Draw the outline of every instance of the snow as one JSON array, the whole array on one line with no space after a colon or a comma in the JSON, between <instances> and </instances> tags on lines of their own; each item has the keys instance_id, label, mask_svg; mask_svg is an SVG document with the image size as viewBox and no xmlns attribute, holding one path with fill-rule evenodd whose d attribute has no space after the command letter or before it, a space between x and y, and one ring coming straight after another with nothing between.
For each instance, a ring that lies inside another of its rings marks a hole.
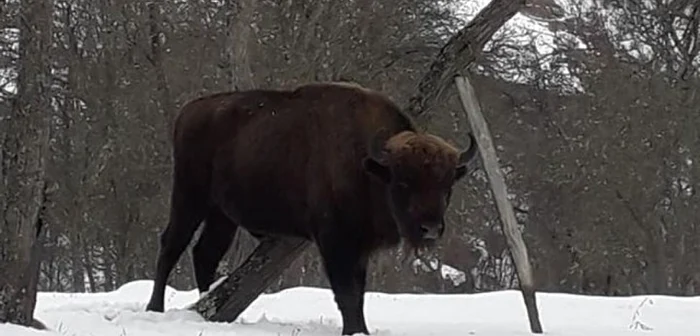
<instances>
[{"instance_id":1,"label":"snow","mask_svg":"<svg viewBox=\"0 0 700 336\"><path fill-rule=\"evenodd\" d=\"M200 295L200 299L204 297L210 293L213 290L223 283L228 277L229 276L224 276L220 278L212 283L209 287L207 291L201 293Z\"/></svg>"},{"instance_id":2,"label":"snow","mask_svg":"<svg viewBox=\"0 0 700 336\"><path fill-rule=\"evenodd\" d=\"M441 275L443 279L450 280L454 286L458 286L465 282L466 282L466 273L448 265L443 264L441 268Z\"/></svg>"},{"instance_id":3,"label":"snow","mask_svg":"<svg viewBox=\"0 0 700 336\"><path fill-rule=\"evenodd\" d=\"M35 315L53 331L39 331L14 325L0 324L0 336L56 335L79 336L97 335L104 336L155 335L184 336L236 335L259 336L301 336L340 335L340 315L335 306L331 292L327 289L298 287L271 294L263 294L233 323L210 323L185 308L199 298L197 291L178 291L166 288L166 313L145 312L144 308L150 294L152 282L143 280L129 283L114 292L104 293L39 293ZM399 335L474 335L493 336L530 335L525 311L520 293L514 290L488 293L437 295L367 293L365 310L367 322L372 335L386 336ZM601 336L634 335L694 335L700 327L700 297L641 296L620 298L584 296L553 293L538 293L538 302L545 335L560 336L596 335Z\"/></svg>"},{"instance_id":4,"label":"snow","mask_svg":"<svg viewBox=\"0 0 700 336\"><path fill-rule=\"evenodd\" d=\"M412 267L415 275L420 270L426 272L436 271L436 270L440 269L440 275L443 280L447 280L452 282L453 286L456 287L467 281L465 272L446 264L442 263L436 258L430 259L428 264L419 259L415 259L412 263Z\"/></svg>"}]
</instances>

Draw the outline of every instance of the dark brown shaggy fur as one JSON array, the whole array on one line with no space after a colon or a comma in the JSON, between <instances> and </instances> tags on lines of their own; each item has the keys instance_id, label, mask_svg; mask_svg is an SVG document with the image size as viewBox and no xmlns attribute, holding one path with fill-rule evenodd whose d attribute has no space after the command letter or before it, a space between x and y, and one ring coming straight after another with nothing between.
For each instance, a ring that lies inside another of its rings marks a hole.
<instances>
[{"instance_id":1,"label":"dark brown shaggy fur","mask_svg":"<svg viewBox=\"0 0 700 336\"><path fill-rule=\"evenodd\" d=\"M253 90L215 94L193 100L184 106L176 119L173 135L174 176L169 224L162 233L154 288L147 310L162 311L166 279L200 223L204 221L202 234L193 251L197 284L200 291L208 290L219 262L229 247L237 229L241 226L259 239L273 239L280 236L304 237L317 243L327 275L343 318L343 334L367 333L363 310L367 260L373 252L398 244L403 236L414 247L428 245L441 236L444 229L442 217L448 204L453 183L466 173L466 164L475 154L475 143L463 154L436 136L420 133L392 101L380 93L347 83L316 83L302 86L294 90Z\"/></svg>"}]
</instances>

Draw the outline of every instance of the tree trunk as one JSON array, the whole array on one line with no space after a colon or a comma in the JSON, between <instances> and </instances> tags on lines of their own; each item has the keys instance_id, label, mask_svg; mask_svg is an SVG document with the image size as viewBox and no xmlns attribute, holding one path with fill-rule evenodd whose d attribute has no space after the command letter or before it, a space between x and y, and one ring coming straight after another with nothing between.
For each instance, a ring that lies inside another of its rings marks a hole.
<instances>
[{"instance_id":1,"label":"tree trunk","mask_svg":"<svg viewBox=\"0 0 700 336\"><path fill-rule=\"evenodd\" d=\"M160 95L158 102L160 112L164 119L165 130L172 130L172 120L171 115L174 111L172 95L168 84L161 42L162 36L160 6L153 2L147 4L149 16L149 25L150 47L151 47L149 59L155 72L157 89ZM166 141L170 137L165 137ZM166 132L165 134L170 134Z\"/></svg>"},{"instance_id":2,"label":"tree trunk","mask_svg":"<svg viewBox=\"0 0 700 336\"><path fill-rule=\"evenodd\" d=\"M95 274L92 260L92 256L87 243L83 241L81 245L83 251L84 265L86 274L88 278L90 292L93 293L97 292L97 284L95 278Z\"/></svg>"},{"instance_id":3,"label":"tree trunk","mask_svg":"<svg viewBox=\"0 0 700 336\"><path fill-rule=\"evenodd\" d=\"M210 321L222 321L233 322L269 285L283 273L286 268L310 245L309 241L298 239L263 239L258 246L251 254L245 262L217 286L212 289L192 306L188 309L194 310Z\"/></svg>"},{"instance_id":4,"label":"tree trunk","mask_svg":"<svg viewBox=\"0 0 700 336\"><path fill-rule=\"evenodd\" d=\"M85 271L84 264L82 260L82 253L81 248L82 240L79 233L75 232L72 236L71 244L70 248L71 258L71 271L72 291L80 293L85 292ZM77 231L77 228L72 228Z\"/></svg>"},{"instance_id":5,"label":"tree trunk","mask_svg":"<svg viewBox=\"0 0 700 336\"><path fill-rule=\"evenodd\" d=\"M224 4L225 18L225 34L226 38L223 58L227 68L227 72L224 76L227 80L227 89L234 90L255 89L255 82L248 55L249 43L251 39L251 26L254 22L255 12L255 0L225 0Z\"/></svg>"},{"instance_id":6,"label":"tree trunk","mask_svg":"<svg viewBox=\"0 0 700 336\"><path fill-rule=\"evenodd\" d=\"M22 0L19 51L19 73L16 96L12 108L8 132L2 144L3 158L0 168L4 173L0 197L0 293L0 323L5 322L28 326L41 326L33 320L40 263L40 236L43 222L42 211L45 198L45 174L50 132L51 98L50 90L51 78L49 57L51 53L52 3L47 0Z\"/></svg>"}]
</instances>

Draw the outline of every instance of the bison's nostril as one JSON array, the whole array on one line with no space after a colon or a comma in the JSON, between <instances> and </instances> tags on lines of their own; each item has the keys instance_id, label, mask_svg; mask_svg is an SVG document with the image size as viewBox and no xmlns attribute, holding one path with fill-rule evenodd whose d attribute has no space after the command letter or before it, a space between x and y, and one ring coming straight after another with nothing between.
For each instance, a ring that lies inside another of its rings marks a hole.
<instances>
[{"instance_id":1,"label":"bison's nostril","mask_svg":"<svg viewBox=\"0 0 700 336\"><path fill-rule=\"evenodd\" d=\"M434 225L421 225L421 233L423 238L426 239L438 239L440 230L438 226Z\"/></svg>"}]
</instances>

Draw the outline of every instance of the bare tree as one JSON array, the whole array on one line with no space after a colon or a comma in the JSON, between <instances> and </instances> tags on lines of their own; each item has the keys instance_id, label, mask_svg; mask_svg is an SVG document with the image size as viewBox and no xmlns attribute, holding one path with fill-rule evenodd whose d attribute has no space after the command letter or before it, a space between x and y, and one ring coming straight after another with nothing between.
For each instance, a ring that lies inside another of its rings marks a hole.
<instances>
[{"instance_id":1,"label":"bare tree","mask_svg":"<svg viewBox=\"0 0 700 336\"><path fill-rule=\"evenodd\" d=\"M20 33L19 69L16 94L13 103L8 134L2 140L1 172L2 192L0 196L0 240L0 268L4 271L0 275L0 321L40 327L40 323L33 322L41 248L40 235L45 222L43 214L46 198L46 166L50 133L50 120L53 113L51 103L51 67L52 19L52 2L47 0L22 1Z\"/></svg>"}]
</instances>

